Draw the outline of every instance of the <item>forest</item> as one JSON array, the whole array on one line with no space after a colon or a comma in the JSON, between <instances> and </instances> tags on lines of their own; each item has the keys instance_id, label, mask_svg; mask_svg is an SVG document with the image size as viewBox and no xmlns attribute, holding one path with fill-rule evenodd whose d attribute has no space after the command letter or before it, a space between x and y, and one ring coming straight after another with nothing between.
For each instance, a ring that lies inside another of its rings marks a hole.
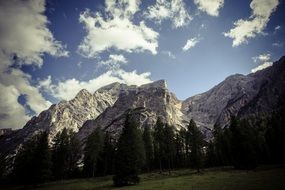
<instances>
[{"instance_id":1,"label":"forest","mask_svg":"<svg viewBox=\"0 0 285 190\"><path fill-rule=\"evenodd\" d=\"M1 186L13 186L17 185L34 186L49 181L54 181L77 178L91 178L112 175L114 186L123 186L136 184L140 182L139 174L143 173L156 172L161 173L167 171L169 175L174 170L183 168L185 169L190 168L195 169L198 174L205 168L221 166L232 166L236 169L243 170L252 170L261 165L284 164L285 158L283 150L285 146L285 130L283 126L285 122L285 109L281 108L270 115L263 115L253 116L241 119L232 116L229 126L222 127L217 124L213 127L212 136L208 141L196 125L195 120L190 120L189 125L176 132L173 127L163 123L159 117L155 126L146 126L141 129L129 114L127 117L125 123L119 138L116 138L111 134L102 130L98 127L84 142L79 142L74 132L65 128L61 132L57 133L50 146L47 132L40 133L24 143L14 158L13 165L9 167L6 159L1 159L0 169L1 179Z\"/></svg>"}]
</instances>

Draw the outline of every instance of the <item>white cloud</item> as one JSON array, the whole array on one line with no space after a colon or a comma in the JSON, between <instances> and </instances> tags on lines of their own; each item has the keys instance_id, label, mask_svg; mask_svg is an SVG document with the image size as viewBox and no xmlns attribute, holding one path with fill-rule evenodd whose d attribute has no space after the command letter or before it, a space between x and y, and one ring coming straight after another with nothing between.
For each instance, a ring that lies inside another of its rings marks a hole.
<instances>
[{"instance_id":1,"label":"white cloud","mask_svg":"<svg viewBox=\"0 0 285 190\"><path fill-rule=\"evenodd\" d=\"M105 61L101 61L100 60L99 65L107 66L110 69L118 69L121 65L122 64L126 64L128 62L126 58L123 55L119 54L110 54L108 59Z\"/></svg>"},{"instance_id":2,"label":"white cloud","mask_svg":"<svg viewBox=\"0 0 285 190\"><path fill-rule=\"evenodd\" d=\"M41 0L29 0L25 1L15 0L11 0L7 1L1 1L0 12L0 23L1 29L0 44L0 48L4 53L10 57L12 55L16 55L21 64L35 64L41 66L43 61L41 56L45 53L55 56L67 56L68 52L64 50L64 48L59 41L55 40L52 34L47 27L48 22L47 17L43 14L45 10L45 1Z\"/></svg>"},{"instance_id":3,"label":"white cloud","mask_svg":"<svg viewBox=\"0 0 285 190\"><path fill-rule=\"evenodd\" d=\"M0 124L1 128L18 128L24 125L29 119L29 118L25 113L25 108L21 105L19 104L17 100L20 95L21 95L19 91L13 86L12 85L8 86L2 85L0 82L0 93L1 91L0 100ZM6 93L1 93L4 92Z\"/></svg>"},{"instance_id":4,"label":"white cloud","mask_svg":"<svg viewBox=\"0 0 285 190\"><path fill-rule=\"evenodd\" d=\"M101 87L116 82L124 83L130 85L140 85L152 82L149 77L151 73L147 72L139 74L135 71L129 72L119 69L119 70L108 71L105 73L95 78L88 81L80 81L76 79L70 79L63 81L61 81L57 84L52 84L52 80L50 76L46 79L39 82L39 88L41 88L51 95L61 100L69 100L75 97L75 96L81 89L85 89L92 93Z\"/></svg>"},{"instance_id":5,"label":"white cloud","mask_svg":"<svg viewBox=\"0 0 285 190\"><path fill-rule=\"evenodd\" d=\"M255 63L264 62L269 61L271 56L270 54L266 53L262 54L261 54L257 56L253 57L252 58Z\"/></svg>"},{"instance_id":6,"label":"white cloud","mask_svg":"<svg viewBox=\"0 0 285 190\"><path fill-rule=\"evenodd\" d=\"M272 66L273 62L272 64L272 61L270 61L271 59L271 55L267 53L263 53L265 54L261 54L257 56L253 57L252 58L255 64L256 63L260 64L260 65L250 71L253 73L266 68L270 66Z\"/></svg>"},{"instance_id":7,"label":"white cloud","mask_svg":"<svg viewBox=\"0 0 285 190\"><path fill-rule=\"evenodd\" d=\"M195 45L199 42L199 38L198 40L195 36L194 38L188 39L186 43L183 47L182 50L185 51L190 50L188 49L195 47L193 46L197 46Z\"/></svg>"},{"instance_id":8,"label":"white cloud","mask_svg":"<svg viewBox=\"0 0 285 190\"><path fill-rule=\"evenodd\" d=\"M53 35L47 27L48 23L47 17L44 15L45 9L45 0L28 0L24 1L16 0L11 0L7 1L1 1L0 12L0 87L1 88L0 93L1 100L0 101L0 128L21 128L30 117L25 112L25 107L28 107L37 114L48 107L50 104L41 94L38 89L31 84L31 76L25 73L20 69L22 65L35 65L39 68L43 63L42 56L46 53L55 56L68 56L68 53L60 42L54 39ZM26 105L22 105L18 102L18 98L23 94L26 100Z\"/></svg>"},{"instance_id":9,"label":"white cloud","mask_svg":"<svg viewBox=\"0 0 285 190\"><path fill-rule=\"evenodd\" d=\"M256 35L263 33L263 31L267 25L270 16L275 10L278 5L278 0L252 0L250 4L251 10L252 8L252 13L249 19L248 20L240 19L235 22L234 23L234 29L233 27L229 32L224 33L224 36L234 39L233 40L232 46L234 47L239 45L243 43L247 43L248 39L256 37Z\"/></svg>"},{"instance_id":10,"label":"white cloud","mask_svg":"<svg viewBox=\"0 0 285 190\"><path fill-rule=\"evenodd\" d=\"M162 54L166 55L171 58L174 59L176 59L176 56L170 51L161 51Z\"/></svg>"},{"instance_id":11,"label":"white cloud","mask_svg":"<svg viewBox=\"0 0 285 190\"><path fill-rule=\"evenodd\" d=\"M198 7L198 9L207 13L208 15L213 16L218 16L219 14L219 9L223 7L224 3L224 0L194 0L194 2Z\"/></svg>"},{"instance_id":12,"label":"white cloud","mask_svg":"<svg viewBox=\"0 0 285 190\"><path fill-rule=\"evenodd\" d=\"M263 63L262 65L260 65L257 67L251 70L252 73L254 73L258 71L262 70L273 65L273 63L271 62L267 62Z\"/></svg>"},{"instance_id":13,"label":"white cloud","mask_svg":"<svg viewBox=\"0 0 285 190\"><path fill-rule=\"evenodd\" d=\"M128 52L139 51L149 51L153 54L156 54L158 45L157 39L159 34L149 27L145 25L144 21L140 21L139 24L135 24L132 20L134 15L139 10L140 0L120 0L116 1L112 0L106 0L105 5L106 5L105 10L103 14L99 13L100 12L93 13L88 10L84 11L80 15L79 21L84 24L87 34L79 46L78 49L81 54L87 57L96 57L100 53L111 48L115 48L119 50L123 50Z\"/></svg>"},{"instance_id":14,"label":"white cloud","mask_svg":"<svg viewBox=\"0 0 285 190\"><path fill-rule=\"evenodd\" d=\"M146 12L145 13L146 18L153 20L158 23L161 24L162 21L168 19L172 21L172 24L174 28L178 28L187 25L192 19L187 10L186 5L183 1L184 0L156 0L156 3L153 5L148 7Z\"/></svg>"}]
</instances>

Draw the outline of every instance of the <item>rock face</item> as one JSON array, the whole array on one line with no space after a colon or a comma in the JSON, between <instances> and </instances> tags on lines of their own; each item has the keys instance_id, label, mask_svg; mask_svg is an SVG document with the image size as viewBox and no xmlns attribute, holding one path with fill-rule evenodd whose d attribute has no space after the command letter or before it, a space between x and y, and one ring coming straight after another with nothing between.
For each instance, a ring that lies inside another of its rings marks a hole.
<instances>
[{"instance_id":1,"label":"rock face","mask_svg":"<svg viewBox=\"0 0 285 190\"><path fill-rule=\"evenodd\" d=\"M189 118L193 118L201 128L211 129L215 123L225 126L229 123L231 116L245 117L251 114L269 113L278 108L285 99L285 56L277 62L275 62L273 66L255 73L250 74L246 76L238 74L229 77L219 84L206 92L186 99L182 104L182 112Z\"/></svg>"},{"instance_id":2,"label":"rock face","mask_svg":"<svg viewBox=\"0 0 285 190\"><path fill-rule=\"evenodd\" d=\"M141 86L128 86L124 84L114 83L101 88L92 94L86 90L82 90L77 94L75 98L69 101L63 101L57 104L53 105L47 110L43 111L39 116L33 118L25 125L23 129L13 132L0 138L0 154L7 154L14 150L27 139L41 131L48 131L51 140L56 133L66 127L77 132L77 137L83 141L95 128L99 127L116 135L120 133L127 114L131 115L137 122L142 129L146 125L153 127L159 117L166 123L173 126L178 130L186 126L190 119L194 119L202 131L208 134L216 123L224 126L228 124L232 115L240 117L245 117L252 114L269 113L276 109L281 105L285 105L285 57L283 57L271 67L255 73L246 76L238 74L229 77L205 93L193 96L183 101L178 100L175 95L168 90L165 81L161 80Z\"/></svg>"},{"instance_id":3,"label":"rock face","mask_svg":"<svg viewBox=\"0 0 285 190\"><path fill-rule=\"evenodd\" d=\"M126 117L125 117L127 113L132 114L134 118L141 127L146 126L144 125L154 126L158 117L160 117L164 122L174 126L178 130L182 127L184 127L187 120L181 111L181 102L175 96L175 95L168 91L166 84L164 80L160 80L149 84L143 85L139 87L131 87L122 89L118 98L114 105L108 108L99 116L95 119L86 121L85 123L78 133L78 138L83 139L89 135L95 128L99 127L114 134L120 132Z\"/></svg>"},{"instance_id":4,"label":"rock face","mask_svg":"<svg viewBox=\"0 0 285 190\"><path fill-rule=\"evenodd\" d=\"M118 83L114 83L111 91L109 86L104 87L98 90L93 94L84 89L79 92L73 100L67 101L62 101L57 104L52 105L49 109L42 112L36 117L34 117L21 129L11 134L0 140L0 152L9 152L10 150L14 150L17 146L34 135L42 131L48 131L49 133L50 140L60 131L64 128L71 129L76 132L80 129L85 121L91 119L95 119L99 115L107 108L113 105L116 100L117 100L120 88L126 86Z\"/></svg>"}]
</instances>

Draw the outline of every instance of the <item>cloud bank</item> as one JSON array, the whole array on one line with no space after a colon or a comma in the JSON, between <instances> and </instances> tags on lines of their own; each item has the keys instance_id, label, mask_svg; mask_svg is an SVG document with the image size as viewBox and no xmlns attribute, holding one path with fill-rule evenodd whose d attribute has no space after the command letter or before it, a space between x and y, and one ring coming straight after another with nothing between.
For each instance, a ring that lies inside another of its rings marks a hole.
<instances>
[{"instance_id":1,"label":"cloud bank","mask_svg":"<svg viewBox=\"0 0 285 190\"><path fill-rule=\"evenodd\" d=\"M1 71L0 80L0 128L21 128L30 117L27 115L26 107L27 107L37 114L44 109L50 106L51 103L44 98L37 88L31 84L31 76L25 73L20 69L22 65L34 65L37 67L41 67L43 63L42 55L47 54L54 56L68 56L68 53L63 45L54 38L47 26L48 22L47 18L44 14L45 8L45 0L28 0L24 1L18 0L0 1L0 61L0 73ZM25 98L26 105L22 105L17 101L22 94Z\"/></svg>"},{"instance_id":2,"label":"cloud bank","mask_svg":"<svg viewBox=\"0 0 285 190\"><path fill-rule=\"evenodd\" d=\"M62 81L57 84L53 84L51 76L44 80L39 81L39 87L51 95L61 100L70 100L75 97L75 96L81 89L85 89L92 93L101 87L115 82L124 83L128 85L140 85L152 82L150 78L151 73L147 72L139 74L135 71L129 72L120 69L118 70L108 71L97 77L87 81L80 81L74 78Z\"/></svg>"}]
</instances>

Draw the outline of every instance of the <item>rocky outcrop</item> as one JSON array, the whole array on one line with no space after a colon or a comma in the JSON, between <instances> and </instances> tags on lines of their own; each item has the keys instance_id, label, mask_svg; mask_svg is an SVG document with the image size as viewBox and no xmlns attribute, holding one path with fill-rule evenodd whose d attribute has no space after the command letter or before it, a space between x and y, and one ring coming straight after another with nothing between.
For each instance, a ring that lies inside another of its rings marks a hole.
<instances>
[{"instance_id":1,"label":"rocky outcrop","mask_svg":"<svg viewBox=\"0 0 285 190\"><path fill-rule=\"evenodd\" d=\"M273 66L263 70L245 76L240 74L233 75L227 78L222 82L208 91L204 93L186 99L182 104L182 112L189 118L193 118L201 128L211 129L215 123L224 126L229 123L231 116L245 117L254 114L270 114L273 110L277 108L284 99L285 91L285 59L284 57L273 64Z\"/></svg>"},{"instance_id":2,"label":"rocky outcrop","mask_svg":"<svg viewBox=\"0 0 285 190\"><path fill-rule=\"evenodd\" d=\"M121 90L121 92L117 100L114 105L108 108L99 116L94 120L87 120L79 132L78 136L81 140L88 136L95 128L99 127L114 134L118 134L121 130L127 114L132 114L134 120L136 120L140 127L147 125L154 126L157 119L159 117L166 123L173 126L178 130L182 127L184 127L187 120L181 111L181 101L178 100L173 93L169 92L169 91L164 80L160 80L149 84L143 85L139 87L132 87Z\"/></svg>"},{"instance_id":3,"label":"rocky outcrop","mask_svg":"<svg viewBox=\"0 0 285 190\"><path fill-rule=\"evenodd\" d=\"M113 105L117 99L121 88L123 89L127 86L117 83L115 83L99 89L93 94L84 89L79 92L73 100L67 101L62 101L57 104L52 105L49 109L42 112L37 116L33 117L23 128L4 138L0 139L0 152L9 152L16 149L20 144L34 135L42 131L48 131L50 140L52 140L56 133L60 131L64 128L70 129L76 132L80 129L85 121L90 119L94 119L98 117L105 109Z\"/></svg>"}]
</instances>

